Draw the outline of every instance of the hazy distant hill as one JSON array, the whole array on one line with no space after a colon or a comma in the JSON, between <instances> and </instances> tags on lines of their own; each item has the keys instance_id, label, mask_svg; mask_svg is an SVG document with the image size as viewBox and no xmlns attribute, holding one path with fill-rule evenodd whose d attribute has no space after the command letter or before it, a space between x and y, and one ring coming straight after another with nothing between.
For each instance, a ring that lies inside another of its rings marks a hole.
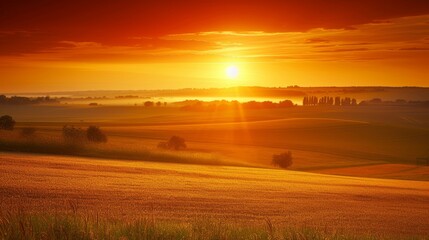
<instances>
[{"instance_id":1,"label":"hazy distant hill","mask_svg":"<svg viewBox=\"0 0 429 240\"><path fill-rule=\"evenodd\" d=\"M185 96L194 97L250 97L300 98L307 95L320 96L350 96L362 100L376 98L381 98L384 100L394 100L398 99L413 100L429 100L429 88L419 87L301 87L296 86L292 87L281 87L277 88L261 87L243 87L215 88L199 89L195 88L175 89L147 90L112 90L80 91L50 92L26 93L16 93L16 95L40 95L80 97L103 97L101 96L111 97L129 95L144 97L181 97Z\"/></svg>"}]
</instances>

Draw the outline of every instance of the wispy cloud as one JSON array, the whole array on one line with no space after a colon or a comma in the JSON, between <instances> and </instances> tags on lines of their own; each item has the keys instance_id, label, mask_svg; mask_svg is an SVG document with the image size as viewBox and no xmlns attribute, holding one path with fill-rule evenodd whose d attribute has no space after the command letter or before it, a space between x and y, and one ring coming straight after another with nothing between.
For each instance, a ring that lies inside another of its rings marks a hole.
<instances>
[{"instance_id":1,"label":"wispy cloud","mask_svg":"<svg viewBox=\"0 0 429 240\"><path fill-rule=\"evenodd\" d=\"M237 61L350 61L365 61L377 59L428 59L429 29L429 15L420 16L396 18L359 25L355 25L351 28L331 29L317 28L302 32L226 31L215 31L165 35L161 37L134 36L125 44L107 44L102 42L61 40L57 41L43 41L39 33L24 32L20 31L0 33L1 41L14 41L19 45L22 52L14 52L3 48L3 55L19 54L23 60L45 60L121 62L170 62L193 61L200 62L234 58ZM25 44L24 39L30 37L36 40L31 47L20 46Z\"/></svg>"},{"instance_id":2,"label":"wispy cloud","mask_svg":"<svg viewBox=\"0 0 429 240\"><path fill-rule=\"evenodd\" d=\"M353 26L353 29L314 29L304 32L267 33L261 32L247 32L243 33L229 32L217 32L186 34L179 35L177 34L165 37L165 39L175 40L180 39L190 40L190 39L216 43L225 45L224 48L213 50L206 50L209 54L214 51L218 54L227 56L234 55L239 58L252 58L263 57L265 60L271 56L276 60L280 59L313 60L348 60L406 58L415 58L414 53L404 53L403 50L424 51L427 49L427 38L429 35L429 15L424 16L410 17L400 18L360 25ZM228 47L228 45L233 45L233 47Z\"/></svg>"}]
</instances>

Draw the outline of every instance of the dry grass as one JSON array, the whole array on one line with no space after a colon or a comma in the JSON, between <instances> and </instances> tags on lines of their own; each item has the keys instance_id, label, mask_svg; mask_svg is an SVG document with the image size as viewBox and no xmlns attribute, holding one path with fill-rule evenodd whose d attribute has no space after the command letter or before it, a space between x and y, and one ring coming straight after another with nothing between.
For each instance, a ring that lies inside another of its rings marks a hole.
<instances>
[{"instance_id":1,"label":"dry grass","mask_svg":"<svg viewBox=\"0 0 429 240\"><path fill-rule=\"evenodd\" d=\"M203 239L244 240L267 240L280 239L291 240L324 240L391 239L411 239L411 236L403 237L375 234L353 234L345 232L329 231L325 229L319 229L304 227L299 228L283 226L276 226L268 219L260 224L236 224L214 219L207 219L203 218L185 222L159 221L152 218L144 218L132 221L123 221L112 219L105 219L96 215L94 216L71 214L62 215L56 214L37 214L27 215L20 213L8 213L0 213L0 238L5 240L10 239L24 239L28 240L47 239L89 239L104 239L108 240L113 239L129 240L138 239L146 239L151 240L160 239L176 239L199 240ZM419 239L417 236L412 239Z\"/></svg>"}]
</instances>

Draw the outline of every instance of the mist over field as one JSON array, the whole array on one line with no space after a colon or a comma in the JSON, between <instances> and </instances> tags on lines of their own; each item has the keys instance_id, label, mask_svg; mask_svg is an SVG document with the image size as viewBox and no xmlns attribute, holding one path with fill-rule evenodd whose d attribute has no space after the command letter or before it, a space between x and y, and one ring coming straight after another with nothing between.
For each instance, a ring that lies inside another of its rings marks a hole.
<instances>
[{"instance_id":1,"label":"mist over field","mask_svg":"<svg viewBox=\"0 0 429 240\"><path fill-rule=\"evenodd\" d=\"M311 103L316 97L304 97L300 106L283 99L278 102L264 101L239 102L224 100L203 101L198 99L158 104L149 97L137 105L111 103L105 98L84 98L66 103L60 98L27 97L29 102L22 98L20 104L14 103L17 99L6 97L6 103L1 105L0 115L13 115L13 130L0 129L1 195L2 215L8 221L24 221L34 233L33 220L51 222L55 213L67 223L69 217L90 219L96 216L115 221L120 219L136 224L155 221L151 227L175 226L192 235L187 226L177 226L176 222L187 223L194 227L204 221L207 226L219 220L222 231L246 228L261 239L274 235L288 239L296 235L337 239L336 231L341 231L344 238L387 238L405 236L424 236L428 234L426 209L429 196L429 167L427 162L429 131L429 111L424 101L362 101L354 105L345 98L335 106L335 98L321 97L318 105ZM36 210L45 214L37 216L22 216L21 220L9 217L16 211L32 214ZM113 238L117 231L101 232L95 224L90 228L101 236ZM290 231L285 235L268 230L270 225ZM178 233L153 231L160 236L176 238ZM90 135L88 126L96 126L95 136ZM208 230L200 234L211 236L216 233ZM76 237L73 232L63 232Z\"/></svg>"}]
</instances>

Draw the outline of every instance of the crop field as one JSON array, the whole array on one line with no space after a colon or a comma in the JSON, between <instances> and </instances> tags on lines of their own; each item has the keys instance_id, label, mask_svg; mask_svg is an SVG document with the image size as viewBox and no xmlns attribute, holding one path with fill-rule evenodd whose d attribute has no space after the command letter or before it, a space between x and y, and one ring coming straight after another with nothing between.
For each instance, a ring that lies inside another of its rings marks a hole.
<instances>
[{"instance_id":1,"label":"crop field","mask_svg":"<svg viewBox=\"0 0 429 240\"><path fill-rule=\"evenodd\" d=\"M426 108L377 106L369 107L301 107L286 109L265 109L259 110L200 112L184 111L178 108L149 108L129 106L98 106L94 107L74 105L51 106L20 106L0 108L0 114L12 114L18 122L17 129L28 126L36 128L35 139L53 139L57 142L61 140L61 128L67 124L84 128L90 125L100 126L109 138L109 142L96 148L135 153L126 156L114 155L118 158L126 158L139 159L138 153L144 151L155 151L158 143L167 139L173 135L184 137L187 142L189 154L195 154L228 165L244 165L271 168L271 156L287 150L293 151L294 162L290 169L311 172L353 176L419 180L429 180L429 167L421 164L416 159L429 156L429 113ZM3 132L0 139L20 138L18 132L13 133L16 137L10 137Z\"/></svg>"},{"instance_id":2,"label":"crop field","mask_svg":"<svg viewBox=\"0 0 429 240\"><path fill-rule=\"evenodd\" d=\"M303 226L331 230L336 229L358 234L386 234L423 236L429 234L429 204L429 184L425 182L345 177L269 169L239 167L188 165L165 163L91 159L85 158L3 153L0 157L0 202L2 211L11 211L15 209L27 213L75 213L102 217L129 220L147 217L162 220L190 221L194 219L205 218L245 224L264 224L268 218L276 226Z\"/></svg>"},{"instance_id":3,"label":"crop field","mask_svg":"<svg viewBox=\"0 0 429 240\"><path fill-rule=\"evenodd\" d=\"M110 239L294 239L374 239L423 238L429 235L429 166L417 160L428 156L429 112L424 108L378 106L366 107L296 107L285 109L269 109L207 112L185 111L176 107L149 108L129 106L37 105L29 106L1 107L0 114L11 114L17 122L14 131L0 131L0 231L4 239L40 239L47 235L51 238ZM66 124L85 129L91 125L99 126L109 139L107 143L76 142L71 144L64 139L62 129ZM161 150L157 145L175 135L186 139L187 149L181 151ZM272 155L292 151L293 163L287 170L272 166ZM26 137L21 130L29 127L36 131Z\"/></svg>"}]
</instances>

